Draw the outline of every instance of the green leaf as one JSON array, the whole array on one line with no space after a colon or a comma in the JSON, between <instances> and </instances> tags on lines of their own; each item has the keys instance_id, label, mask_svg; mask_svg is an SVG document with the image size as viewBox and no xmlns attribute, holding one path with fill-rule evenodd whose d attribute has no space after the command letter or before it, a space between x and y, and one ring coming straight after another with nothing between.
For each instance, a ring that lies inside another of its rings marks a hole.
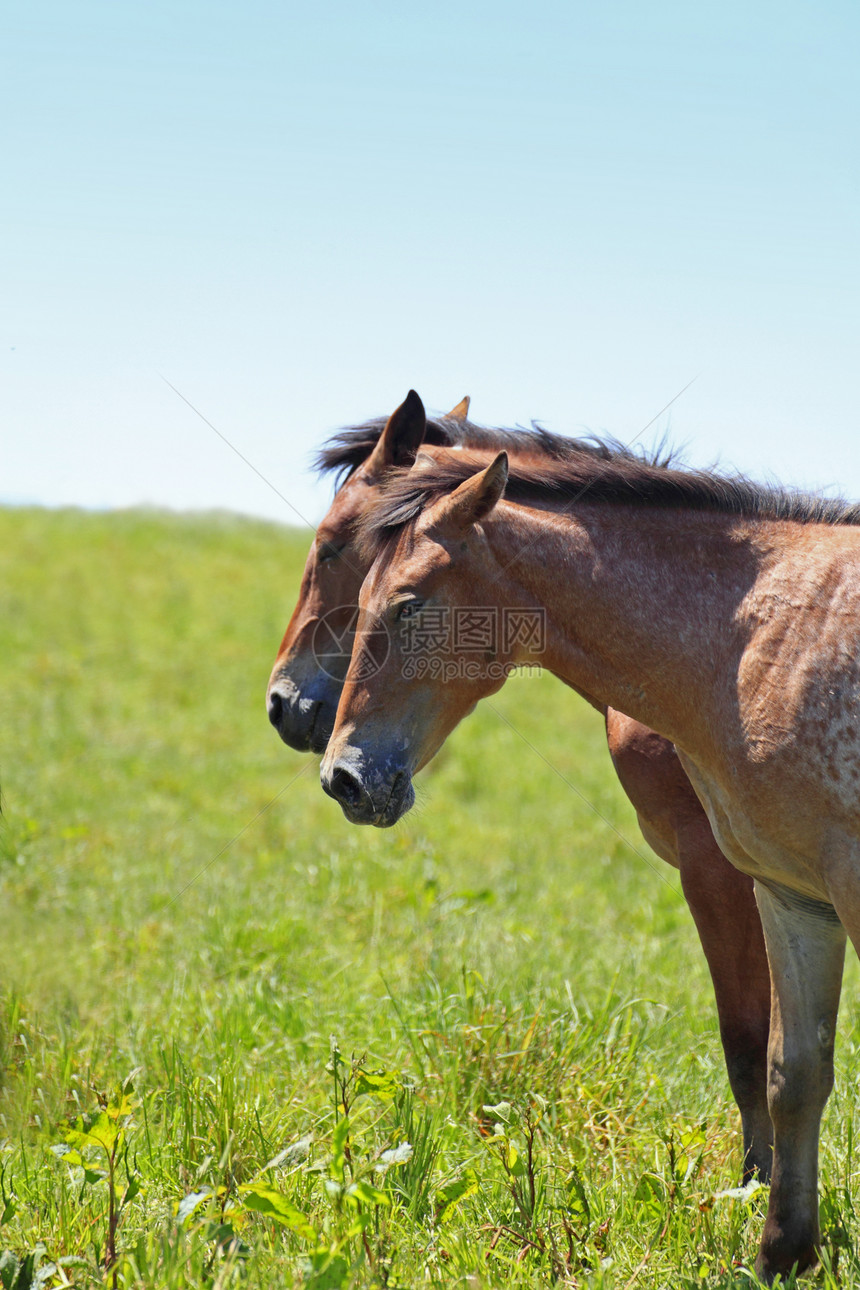
<instances>
[{"instance_id":1,"label":"green leaf","mask_svg":"<svg viewBox=\"0 0 860 1290\"><path fill-rule=\"evenodd\" d=\"M330 1177L342 1183L344 1179L346 1146L349 1134L349 1120L348 1116L343 1116L335 1127L332 1139L332 1154L330 1166Z\"/></svg>"},{"instance_id":2,"label":"green leaf","mask_svg":"<svg viewBox=\"0 0 860 1290\"><path fill-rule=\"evenodd\" d=\"M257 1184L246 1184L239 1187L245 1207L271 1218L304 1239L314 1242L317 1238L316 1232L307 1217L292 1204L283 1194L272 1188Z\"/></svg>"},{"instance_id":3,"label":"green leaf","mask_svg":"<svg viewBox=\"0 0 860 1290\"><path fill-rule=\"evenodd\" d=\"M389 1205L391 1202L388 1194L365 1181L360 1180L351 1184L346 1193L347 1197L365 1204L374 1205Z\"/></svg>"},{"instance_id":4,"label":"green leaf","mask_svg":"<svg viewBox=\"0 0 860 1290\"><path fill-rule=\"evenodd\" d=\"M521 1158L517 1148L513 1142L508 1141L504 1155L504 1163L506 1168L513 1176L518 1177L522 1176L525 1172L525 1164Z\"/></svg>"},{"instance_id":5,"label":"green leaf","mask_svg":"<svg viewBox=\"0 0 860 1290\"><path fill-rule=\"evenodd\" d=\"M78 1147L96 1146L110 1155L122 1132L119 1126L106 1112L102 1111L92 1116L80 1117L74 1126L70 1125L62 1126L69 1146Z\"/></svg>"},{"instance_id":6,"label":"green leaf","mask_svg":"<svg viewBox=\"0 0 860 1290\"><path fill-rule=\"evenodd\" d=\"M584 1220L586 1224L590 1224L590 1207L584 1185L577 1171L574 1171L569 1178L567 1205L571 1218Z\"/></svg>"},{"instance_id":7,"label":"green leaf","mask_svg":"<svg viewBox=\"0 0 860 1290\"><path fill-rule=\"evenodd\" d=\"M437 1214L439 1221L447 1221L464 1200L478 1191L479 1187L479 1181L476 1172L470 1168L464 1171L460 1177L437 1192L436 1199Z\"/></svg>"},{"instance_id":8,"label":"green leaf","mask_svg":"<svg viewBox=\"0 0 860 1290\"><path fill-rule=\"evenodd\" d=\"M21 1261L9 1250L0 1253L0 1284L4 1290L33 1290L51 1276L56 1267L53 1263L39 1268L42 1256L45 1252L45 1247L39 1243L32 1252L27 1253Z\"/></svg>"},{"instance_id":9,"label":"green leaf","mask_svg":"<svg viewBox=\"0 0 860 1290\"><path fill-rule=\"evenodd\" d=\"M646 1215L655 1222L662 1221L667 1207L667 1198L666 1187L662 1180L654 1174L646 1173L641 1177L634 1194L634 1201L641 1212Z\"/></svg>"},{"instance_id":10,"label":"green leaf","mask_svg":"<svg viewBox=\"0 0 860 1290\"><path fill-rule=\"evenodd\" d=\"M17 1279L19 1267L19 1261L16 1255L10 1250L0 1251L0 1283L4 1288L4 1290L11 1290Z\"/></svg>"},{"instance_id":11,"label":"green leaf","mask_svg":"<svg viewBox=\"0 0 860 1290\"><path fill-rule=\"evenodd\" d=\"M128 1091L122 1090L117 1098L110 1103L106 1109L105 1115L115 1120L131 1116L135 1109L139 1106L139 1102L133 1100Z\"/></svg>"},{"instance_id":12,"label":"green leaf","mask_svg":"<svg viewBox=\"0 0 860 1290\"><path fill-rule=\"evenodd\" d=\"M51 1145L51 1152L56 1155L65 1162L75 1166L83 1165L83 1159L78 1151L72 1148L66 1143Z\"/></svg>"},{"instance_id":13,"label":"green leaf","mask_svg":"<svg viewBox=\"0 0 860 1290\"><path fill-rule=\"evenodd\" d=\"M503 1101L494 1105L483 1105L483 1111L486 1116L491 1117L509 1127L513 1127L519 1124L520 1120L519 1114L509 1101Z\"/></svg>"},{"instance_id":14,"label":"green leaf","mask_svg":"<svg viewBox=\"0 0 860 1290\"><path fill-rule=\"evenodd\" d=\"M365 1094L375 1096L387 1101L393 1100L396 1095L401 1091L402 1085L399 1075L395 1072L381 1070L373 1072L359 1070L356 1074L354 1085L355 1096Z\"/></svg>"},{"instance_id":15,"label":"green leaf","mask_svg":"<svg viewBox=\"0 0 860 1290\"><path fill-rule=\"evenodd\" d=\"M304 1266L306 1285L310 1290L341 1290L349 1281L349 1266L346 1259L341 1254L333 1254L328 1250L317 1250L306 1259Z\"/></svg>"},{"instance_id":16,"label":"green leaf","mask_svg":"<svg viewBox=\"0 0 860 1290\"><path fill-rule=\"evenodd\" d=\"M85 1182L89 1185L93 1185L108 1177L108 1171L101 1168L94 1168L91 1162L81 1155L81 1153L65 1144L60 1144L51 1148L52 1152L66 1163L75 1168L82 1168Z\"/></svg>"},{"instance_id":17,"label":"green leaf","mask_svg":"<svg viewBox=\"0 0 860 1290\"><path fill-rule=\"evenodd\" d=\"M675 1162L675 1176L686 1183L701 1164L706 1144L706 1136L702 1128L695 1126L685 1128L679 1135L679 1143L681 1150Z\"/></svg>"},{"instance_id":18,"label":"green leaf","mask_svg":"<svg viewBox=\"0 0 860 1290\"><path fill-rule=\"evenodd\" d=\"M217 1222L209 1225L204 1232L204 1240L214 1242L221 1251L226 1252L229 1248L237 1256L244 1259L250 1256L251 1252L250 1248L237 1234L232 1224L228 1222Z\"/></svg>"}]
</instances>

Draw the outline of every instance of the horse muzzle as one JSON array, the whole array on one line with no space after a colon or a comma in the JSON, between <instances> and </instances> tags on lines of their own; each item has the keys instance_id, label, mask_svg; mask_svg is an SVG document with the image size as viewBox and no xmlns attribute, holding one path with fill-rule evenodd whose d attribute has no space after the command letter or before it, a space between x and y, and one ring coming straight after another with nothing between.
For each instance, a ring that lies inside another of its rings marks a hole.
<instances>
[{"instance_id":1,"label":"horse muzzle","mask_svg":"<svg viewBox=\"0 0 860 1290\"><path fill-rule=\"evenodd\" d=\"M324 694L304 693L288 681L280 680L272 683L267 693L266 701L269 720L285 743L297 751L310 751L318 754L324 752L333 729L337 707L337 697L332 701Z\"/></svg>"},{"instance_id":2,"label":"horse muzzle","mask_svg":"<svg viewBox=\"0 0 860 1290\"><path fill-rule=\"evenodd\" d=\"M387 767L381 771L372 770L362 757L351 750L332 761L324 759L321 768L322 789L339 803L347 820L355 824L369 824L382 828L391 827L413 806L415 794L409 771L404 767Z\"/></svg>"}]
</instances>

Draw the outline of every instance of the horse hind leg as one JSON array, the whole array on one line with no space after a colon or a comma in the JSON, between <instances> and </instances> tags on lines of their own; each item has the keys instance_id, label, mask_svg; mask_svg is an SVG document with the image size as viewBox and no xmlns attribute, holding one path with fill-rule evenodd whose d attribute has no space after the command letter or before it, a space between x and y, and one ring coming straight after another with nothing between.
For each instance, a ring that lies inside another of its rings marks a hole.
<instances>
[{"instance_id":1,"label":"horse hind leg","mask_svg":"<svg viewBox=\"0 0 860 1290\"><path fill-rule=\"evenodd\" d=\"M757 1175L765 1182L770 1180L773 1132L767 1105L767 1053L770 1015L770 981L763 935L751 879L733 867L718 847L706 815L671 743L640 723L609 708L606 715L607 741L620 783L635 809L644 838L659 856L680 871L683 891L700 939L713 983L721 1038L731 1089L740 1112L743 1138L743 1182Z\"/></svg>"},{"instance_id":2,"label":"horse hind leg","mask_svg":"<svg viewBox=\"0 0 860 1290\"><path fill-rule=\"evenodd\" d=\"M715 995L721 1039L731 1089L740 1112L743 1143L742 1181L746 1183L756 1176L764 1183L771 1181L773 1132L767 1097L767 1069L771 1003L769 970L763 932L755 898L753 880L730 865L717 845L703 809L699 806L700 815L681 826L677 833L682 888L694 920L710 972Z\"/></svg>"},{"instance_id":3,"label":"horse hind leg","mask_svg":"<svg viewBox=\"0 0 860 1290\"><path fill-rule=\"evenodd\" d=\"M766 1283L795 1269L801 1271L817 1261L820 1238L818 1207L818 1147L821 1116L833 1084L833 1049L847 933L832 906L798 896L783 887L755 883L770 965L772 989L771 1028L768 1056L768 1104L774 1128L774 1151L770 1198L756 1269Z\"/></svg>"}]
</instances>

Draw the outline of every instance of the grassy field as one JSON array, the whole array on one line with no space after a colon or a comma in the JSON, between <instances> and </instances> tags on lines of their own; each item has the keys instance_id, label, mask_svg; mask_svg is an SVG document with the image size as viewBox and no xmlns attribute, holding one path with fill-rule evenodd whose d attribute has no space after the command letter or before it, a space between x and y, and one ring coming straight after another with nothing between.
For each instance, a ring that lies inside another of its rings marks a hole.
<instances>
[{"instance_id":1,"label":"grassy field","mask_svg":"<svg viewBox=\"0 0 860 1290\"><path fill-rule=\"evenodd\" d=\"M278 527L234 518L0 510L0 783L0 1286L313 1286L411 1286L748 1287L766 1193L737 1195L741 1137L720 1054L709 981L676 876L648 851L612 774L598 718L550 678L516 679L463 725L420 781L419 807L391 832L355 829L319 788L316 760L289 752L267 725L263 700L268 673L294 598L308 538ZM821 1188L828 1263L816 1284L860 1286L854 1211L858 976L849 962L838 1049L837 1086L825 1117Z\"/></svg>"}]
</instances>

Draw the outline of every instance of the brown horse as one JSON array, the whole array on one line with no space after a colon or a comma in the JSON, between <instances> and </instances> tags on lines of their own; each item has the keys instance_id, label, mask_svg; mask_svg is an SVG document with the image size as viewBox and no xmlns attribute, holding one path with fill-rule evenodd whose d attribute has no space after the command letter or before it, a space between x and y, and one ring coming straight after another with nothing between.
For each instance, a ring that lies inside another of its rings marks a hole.
<instances>
[{"instance_id":1,"label":"brown horse","mask_svg":"<svg viewBox=\"0 0 860 1290\"><path fill-rule=\"evenodd\" d=\"M427 422L419 396L412 394L391 417L341 432L319 455L320 467L345 476L312 544L296 605L271 675L267 697L270 720L289 746L323 752L330 736L350 656L359 591L368 566L356 544L356 528L380 496L380 484L394 468L412 463L419 449L431 455L439 444L479 450L486 463L503 447L518 461L536 467L584 454L603 461L605 450L542 432L488 430L467 422L468 400L464 400L444 419ZM770 991L764 943L751 880L728 863L716 845L707 818L669 741L612 708L604 708L609 749L622 787L635 808L644 837L659 856L680 871L682 887L698 931L713 981L721 1036L730 1083L741 1114L744 1181L757 1172L765 1180L770 1178L772 1129L767 1108L766 1073Z\"/></svg>"},{"instance_id":2,"label":"brown horse","mask_svg":"<svg viewBox=\"0 0 860 1290\"><path fill-rule=\"evenodd\" d=\"M711 473L658 469L624 455L590 456L509 470L504 452L488 466L464 453L389 478L360 535L365 558L374 561L360 594L361 618L334 728L320 771L323 785L353 821L390 825L413 803L412 778L476 701L501 687L506 669L535 657L523 638L500 642L481 668L464 669L441 688L432 671L417 672L408 653L408 636L423 617L467 606L493 607L500 613L544 611L546 631L539 658L550 671L602 703L619 708L672 740L704 806L721 849L740 870L754 878L771 971L772 1007L768 1062L768 1103L774 1130L772 1185L757 1267L763 1279L814 1263L819 1241L817 1178L820 1118L833 1083L833 1048L847 933L860 946L860 654L860 508L762 488ZM388 657L374 655L382 624L389 637Z\"/></svg>"}]
</instances>

